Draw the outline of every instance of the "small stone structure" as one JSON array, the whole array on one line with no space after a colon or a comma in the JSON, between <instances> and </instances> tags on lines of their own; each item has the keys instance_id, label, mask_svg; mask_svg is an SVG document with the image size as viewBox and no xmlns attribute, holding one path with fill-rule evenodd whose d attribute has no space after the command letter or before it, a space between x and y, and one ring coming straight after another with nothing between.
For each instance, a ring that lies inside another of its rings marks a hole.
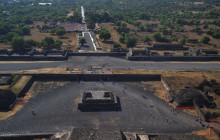
<instances>
[{"instance_id":1,"label":"small stone structure","mask_svg":"<svg viewBox=\"0 0 220 140\"><path fill-rule=\"evenodd\" d=\"M111 109L116 109L118 108L118 104L117 97L110 91L88 91L86 92L82 92L79 98L78 103L78 109L83 110L88 110Z\"/></svg>"},{"instance_id":2,"label":"small stone structure","mask_svg":"<svg viewBox=\"0 0 220 140\"><path fill-rule=\"evenodd\" d=\"M56 133L47 140L177 140L175 139L182 140L205 140L205 137L203 136L188 134L184 134L174 133L170 134L166 133L158 133L152 134L154 133L149 134L143 131L139 133L137 132L132 132L128 131L124 132L124 131L116 129L112 130L113 129L101 129L83 128L74 128L73 130L58 132Z\"/></svg>"},{"instance_id":3,"label":"small stone structure","mask_svg":"<svg viewBox=\"0 0 220 140\"><path fill-rule=\"evenodd\" d=\"M190 49L190 52L192 56L219 56L219 52L215 50L206 50L199 48L192 49L194 48Z\"/></svg>"},{"instance_id":4,"label":"small stone structure","mask_svg":"<svg viewBox=\"0 0 220 140\"><path fill-rule=\"evenodd\" d=\"M198 43L198 39L188 39L187 42L190 43L194 43L192 44L197 43Z\"/></svg>"},{"instance_id":5,"label":"small stone structure","mask_svg":"<svg viewBox=\"0 0 220 140\"><path fill-rule=\"evenodd\" d=\"M187 50L190 48L186 47L182 47L184 46L180 44L166 44L156 43L152 43L152 47L148 47L148 49L155 50Z\"/></svg>"},{"instance_id":6,"label":"small stone structure","mask_svg":"<svg viewBox=\"0 0 220 140\"><path fill-rule=\"evenodd\" d=\"M128 56L149 56L150 55L150 51L145 47L140 48L136 47L137 48L130 48L128 54Z\"/></svg>"},{"instance_id":7,"label":"small stone structure","mask_svg":"<svg viewBox=\"0 0 220 140\"><path fill-rule=\"evenodd\" d=\"M13 75L5 75L1 76L0 74L0 85L9 85L12 81Z\"/></svg>"}]
</instances>

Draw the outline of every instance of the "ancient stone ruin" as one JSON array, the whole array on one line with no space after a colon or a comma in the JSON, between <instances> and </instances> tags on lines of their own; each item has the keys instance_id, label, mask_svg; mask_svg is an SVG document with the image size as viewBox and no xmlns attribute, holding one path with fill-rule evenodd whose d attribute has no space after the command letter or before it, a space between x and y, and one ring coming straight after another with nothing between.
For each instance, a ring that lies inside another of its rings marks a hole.
<instances>
[{"instance_id":1,"label":"ancient stone ruin","mask_svg":"<svg viewBox=\"0 0 220 140\"><path fill-rule=\"evenodd\" d=\"M171 90L167 92L168 98L167 96L167 100L177 107L190 107L194 106L193 103L193 101L196 101L197 102L200 107L201 105L201 107L205 105L206 106L208 106L208 102L203 96L201 93L201 91L194 88L184 88L186 89L176 90Z\"/></svg>"},{"instance_id":2,"label":"ancient stone ruin","mask_svg":"<svg viewBox=\"0 0 220 140\"><path fill-rule=\"evenodd\" d=\"M88 91L86 92L82 92L79 98L78 105L78 109L83 110L89 110L106 109L113 109L113 110L118 108L118 103L117 98L112 92L108 91Z\"/></svg>"}]
</instances>

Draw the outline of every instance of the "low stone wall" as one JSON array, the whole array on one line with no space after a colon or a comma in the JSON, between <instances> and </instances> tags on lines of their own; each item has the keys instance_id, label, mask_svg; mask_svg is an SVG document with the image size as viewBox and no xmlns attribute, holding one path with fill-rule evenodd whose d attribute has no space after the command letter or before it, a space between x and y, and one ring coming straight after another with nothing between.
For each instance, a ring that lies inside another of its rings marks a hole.
<instances>
[{"instance_id":1,"label":"low stone wall","mask_svg":"<svg viewBox=\"0 0 220 140\"><path fill-rule=\"evenodd\" d=\"M126 52L114 52L106 53L108 52L100 53L91 53L87 52L81 53L76 52L74 53L69 53L69 56L106 56L121 57L126 56Z\"/></svg>"},{"instance_id":2,"label":"low stone wall","mask_svg":"<svg viewBox=\"0 0 220 140\"><path fill-rule=\"evenodd\" d=\"M59 61L68 60L68 56L0 56L0 61Z\"/></svg>"},{"instance_id":3,"label":"low stone wall","mask_svg":"<svg viewBox=\"0 0 220 140\"><path fill-rule=\"evenodd\" d=\"M205 114L201 111L197 103L195 102L197 101L193 101L193 104L196 111L199 115L200 117L203 121L207 121Z\"/></svg>"},{"instance_id":4,"label":"low stone wall","mask_svg":"<svg viewBox=\"0 0 220 140\"><path fill-rule=\"evenodd\" d=\"M10 75L0 75L0 85L10 85L12 81L14 75L12 74L8 74Z\"/></svg>"},{"instance_id":5,"label":"low stone wall","mask_svg":"<svg viewBox=\"0 0 220 140\"><path fill-rule=\"evenodd\" d=\"M26 79L28 80L23 82L22 83L20 86L16 86L16 84L20 84L18 83L20 79L24 76L28 76L27 75L19 75L14 82L10 85L9 89L13 91L17 96L17 97L21 97L25 96L25 93L29 90L32 85L34 80L32 76L28 75L30 76Z\"/></svg>"},{"instance_id":6,"label":"low stone wall","mask_svg":"<svg viewBox=\"0 0 220 140\"><path fill-rule=\"evenodd\" d=\"M161 75L161 81L164 86L165 87L167 91L171 90L171 89L167 83Z\"/></svg>"},{"instance_id":7,"label":"low stone wall","mask_svg":"<svg viewBox=\"0 0 220 140\"><path fill-rule=\"evenodd\" d=\"M158 50L165 51L163 50L168 51L180 51L187 50L190 48L188 47L165 47L161 46L163 47L146 47L150 50Z\"/></svg>"},{"instance_id":8,"label":"low stone wall","mask_svg":"<svg viewBox=\"0 0 220 140\"><path fill-rule=\"evenodd\" d=\"M216 133L217 133L220 138L220 128L214 127L212 127L212 130Z\"/></svg>"},{"instance_id":9,"label":"low stone wall","mask_svg":"<svg viewBox=\"0 0 220 140\"><path fill-rule=\"evenodd\" d=\"M133 57L131 56L126 58L131 61L220 61L220 56L133 56Z\"/></svg>"},{"instance_id":10,"label":"low stone wall","mask_svg":"<svg viewBox=\"0 0 220 140\"><path fill-rule=\"evenodd\" d=\"M135 74L33 74L33 78L36 80L44 81L45 80L66 80L73 81L77 80L82 81L160 81L161 79L161 75L153 75Z\"/></svg>"}]
</instances>

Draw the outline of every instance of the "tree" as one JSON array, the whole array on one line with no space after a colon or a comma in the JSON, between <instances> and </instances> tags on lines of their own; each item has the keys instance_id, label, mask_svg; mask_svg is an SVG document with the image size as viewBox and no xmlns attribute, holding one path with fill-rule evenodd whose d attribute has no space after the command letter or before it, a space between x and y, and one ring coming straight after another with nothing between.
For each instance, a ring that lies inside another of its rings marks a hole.
<instances>
[{"instance_id":1,"label":"tree","mask_svg":"<svg viewBox=\"0 0 220 140\"><path fill-rule=\"evenodd\" d=\"M166 28L168 27L164 27L163 26L162 31L164 35L168 35L169 33L168 29Z\"/></svg>"},{"instance_id":2,"label":"tree","mask_svg":"<svg viewBox=\"0 0 220 140\"><path fill-rule=\"evenodd\" d=\"M8 32L6 36L7 40L11 41L14 36L19 36L17 33L13 32Z\"/></svg>"},{"instance_id":3,"label":"tree","mask_svg":"<svg viewBox=\"0 0 220 140\"><path fill-rule=\"evenodd\" d=\"M155 32L153 35L153 39L156 41L161 41L161 37L162 38L160 33L159 32Z\"/></svg>"},{"instance_id":4,"label":"tree","mask_svg":"<svg viewBox=\"0 0 220 140\"><path fill-rule=\"evenodd\" d=\"M134 36L127 36L125 39L126 46L129 48L134 47L136 46L137 40Z\"/></svg>"},{"instance_id":5,"label":"tree","mask_svg":"<svg viewBox=\"0 0 220 140\"><path fill-rule=\"evenodd\" d=\"M121 35L120 34L119 41L120 43L124 43L125 39L125 37Z\"/></svg>"},{"instance_id":6,"label":"tree","mask_svg":"<svg viewBox=\"0 0 220 140\"><path fill-rule=\"evenodd\" d=\"M54 46L54 39L51 37L44 37L46 38L41 41L41 46L43 46L43 49L46 50L52 50Z\"/></svg>"},{"instance_id":7,"label":"tree","mask_svg":"<svg viewBox=\"0 0 220 140\"><path fill-rule=\"evenodd\" d=\"M118 20L116 23L116 26L120 26L121 24L120 20L119 22Z\"/></svg>"},{"instance_id":8,"label":"tree","mask_svg":"<svg viewBox=\"0 0 220 140\"><path fill-rule=\"evenodd\" d=\"M66 33L65 29L63 28L59 28L56 30L56 34L61 37Z\"/></svg>"},{"instance_id":9,"label":"tree","mask_svg":"<svg viewBox=\"0 0 220 140\"><path fill-rule=\"evenodd\" d=\"M47 29L48 29L48 26L45 24L41 26L43 27L41 28L42 30Z\"/></svg>"},{"instance_id":10,"label":"tree","mask_svg":"<svg viewBox=\"0 0 220 140\"><path fill-rule=\"evenodd\" d=\"M202 32L201 28L197 26L192 30L195 32L199 34L203 33Z\"/></svg>"},{"instance_id":11,"label":"tree","mask_svg":"<svg viewBox=\"0 0 220 140\"><path fill-rule=\"evenodd\" d=\"M33 22L30 18L26 18L22 21L26 24L33 24Z\"/></svg>"},{"instance_id":12,"label":"tree","mask_svg":"<svg viewBox=\"0 0 220 140\"><path fill-rule=\"evenodd\" d=\"M91 21L93 20L89 20L85 23L87 24L87 28L90 29L94 29L95 27L95 22Z\"/></svg>"},{"instance_id":13,"label":"tree","mask_svg":"<svg viewBox=\"0 0 220 140\"><path fill-rule=\"evenodd\" d=\"M32 46L36 46L37 44L37 42L31 39L29 39L25 41L25 48L32 48Z\"/></svg>"},{"instance_id":14,"label":"tree","mask_svg":"<svg viewBox=\"0 0 220 140\"><path fill-rule=\"evenodd\" d=\"M153 35L153 39L158 42L170 42L170 40L164 36L160 36L162 35L158 32L155 32Z\"/></svg>"},{"instance_id":15,"label":"tree","mask_svg":"<svg viewBox=\"0 0 220 140\"><path fill-rule=\"evenodd\" d=\"M114 48L116 48L116 49L121 47L122 46L118 43L114 43Z\"/></svg>"},{"instance_id":16,"label":"tree","mask_svg":"<svg viewBox=\"0 0 220 140\"><path fill-rule=\"evenodd\" d=\"M206 22L203 26L203 30L204 29L208 28L208 24Z\"/></svg>"},{"instance_id":17,"label":"tree","mask_svg":"<svg viewBox=\"0 0 220 140\"><path fill-rule=\"evenodd\" d=\"M99 33L99 37L100 39L104 39L104 41L105 41L111 38L111 35L109 31L105 29L101 29Z\"/></svg>"},{"instance_id":18,"label":"tree","mask_svg":"<svg viewBox=\"0 0 220 140\"><path fill-rule=\"evenodd\" d=\"M144 37L144 42L146 42L151 41L151 40L146 34Z\"/></svg>"},{"instance_id":19,"label":"tree","mask_svg":"<svg viewBox=\"0 0 220 140\"><path fill-rule=\"evenodd\" d=\"M203 36L200 41L206 44L208 44L210 42L210 38L207 36Z\"/></svg>"},{"instance_id":20,"label":"tree","mask_svg":"<svg viewBox=\"0 0 220 140\"><path fill-rule=\"evenodd\" d=\"M185 45L186 41L185 37L184 39L183 37L180 41L180 44Z\"/></svg>"},{"instance_id":21,"label":"tree","mask_svg":"<svg viewBox=\"0 0 220 140\"><path fill-rule=\"evenodd\" d=\"M23 35L29 35L30 33L30 28L28 27L22 27Z\"/></svg>"},{"instance_id":22,"label":"tree","mask_svg":"<svg viewBox=\"0 0 220 140\"><path fill-rule=\"evenodd\" d=\"M144 31L145 29L143 25L140 25L139 28L140 31Z\"/></svg>"},{"instance_id":23,"label":"tree","mask_svg":"<svg viewBox=\"0 0 220 140\"><path fill-rule=\"evenodd\" d=\"M64 43L60 40L55 40L54 45L55 48L57 49L61 49L61 45Z\"/></svg>"},{"instance_id":24,"label":"tree","mask_svg":"<svg viewBox=\"0 0 220 140\"><path fill-rule=\"evenodd\" d=\"M23 35L23 31L21 29L17 28L16 28L12 30L11 31L16 33L20 35L21 37Z\"/></svg>"},{"instance_id":25,"label":"tree","mask_svg":"<svg viewBox=\"0 0 220 140\"><path fill-rule=\"evenodd\" d=\"M16 52L20 52L24 51L25 47L25 41L23 37L19 36L15 36L12 38L12 42L11 42L13 50L18 51Z\"/></svg>"},{"instance_id":26,"label":"tree","mask_svg":"<svg viewBox=\"0 0 220 140\"><path fill-rule=\"evenodd\" d=\"M86 43L86 39L82 37L83 38L80 38L79 42L82 46L83 45Z\"/></svg>"}]
</instances>

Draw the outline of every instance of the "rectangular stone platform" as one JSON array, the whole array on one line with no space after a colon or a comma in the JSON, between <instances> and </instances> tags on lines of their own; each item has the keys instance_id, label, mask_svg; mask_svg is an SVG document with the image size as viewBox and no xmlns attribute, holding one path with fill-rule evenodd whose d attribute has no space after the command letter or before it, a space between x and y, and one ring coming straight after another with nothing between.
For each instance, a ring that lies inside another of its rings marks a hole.
<instances>
[{"instance_id":1,"label":"rectangular stone platform","mask_svg":"<svg viewBox=\"0 0 220 140\"><path fill-rule=\"evenodd\" d=\"M105 109L116 109L118 108L118 104L117 97L110 91L88 91L86 92L82 92L79 98L78 103L78 109L83 110L88 110Z\"/></svg>"}]
</instances>

